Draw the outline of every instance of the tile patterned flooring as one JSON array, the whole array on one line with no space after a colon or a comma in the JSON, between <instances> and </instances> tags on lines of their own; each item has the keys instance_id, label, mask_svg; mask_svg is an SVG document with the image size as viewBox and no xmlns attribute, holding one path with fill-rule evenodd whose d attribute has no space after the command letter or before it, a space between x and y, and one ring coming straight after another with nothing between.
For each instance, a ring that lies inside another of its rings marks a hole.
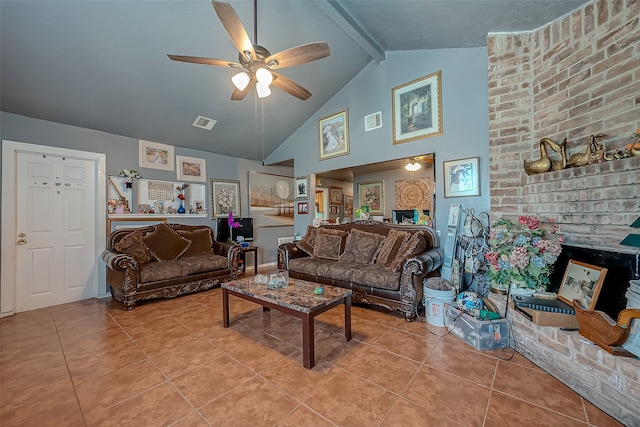
<instances>
[{"instance_id":1,"label":"tile patterned flooring","mask_svg":"<svg viewBox=\"0 0 640 427\"><path fill-rule=\"evenodd\" d=\"M621 425L517 353L508 361L512 349L480 352L443 330L423 322L406 323L400 315L356 305L352 310L353 341L345 342L343 332L343 305L316 318L316 365L311 371L302 367L300 321L275 311L264 313L260 306L230 296L231 328L223 329L220 288L173 299L145 302L127 313L120 303L110 298L72 303L23 313L0 320L0 426L14 426L468 426L617 426Z\"/></svg>"}]
</instances>

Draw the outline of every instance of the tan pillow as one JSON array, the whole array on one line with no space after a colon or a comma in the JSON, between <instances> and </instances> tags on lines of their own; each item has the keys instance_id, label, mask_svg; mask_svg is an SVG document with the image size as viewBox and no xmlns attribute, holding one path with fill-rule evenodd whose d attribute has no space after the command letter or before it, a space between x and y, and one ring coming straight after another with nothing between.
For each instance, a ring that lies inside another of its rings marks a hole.
<instances>
[{"instance_id":1,"label":"tan pillow","mask_svg":"<svg viewBox=\"0 0 640 427\"><path fill-rule=\"evenodd\" d=\"M126 254L136 259L139 264L144 264L150 262L153 258L148 252L145 244L143 240L143 235L140 231L136 231L129 234L116 243L115 248L118 251Z\"/></svg>"},{"instance_id":2,"label":"tan pillow","mask_svg":"<svg viewBox=\"0 0 640 427\"><path fill-rule=\"evenodd\" d=\"M296 243L297 247L309 255L313 255L315 242L318 230L319 229L312 226L308 225L306 233L302 240Z\"/></svg>"},{"instance_id":3,"label":"tan pillow","mask_svg":"<svg viewBox=\"0 0 640 427\"><path fill-rule=\"evenodd\" d=\"M182 256L195 256L205 254L213 254L212 245L213 244L210 229L206 228L195 230L196 231L177 230L178 234L187 239L190 240L191 243L186 251Z\"/></svg>"},{"instance_id":4,"label":"tan pillow","mask_svg":"<svg viewBox=\"0 0 640 427\"><path fill-rule=\"evenodd\" d=\"M393 264L402 245L408 241L411 235L409 232L391 229L388 235L382 243L375 262L388 269L392 269Z\"/></svg>"},{"instance_id":5,"label":"tan pillow","mask_svg":"<svg viewBox=\"0 0 640 427\"><path fill-rule=\"evenodd\" d=\"M418 231L413 233L409 239L401 246L395 259L391 267L391 271L399 271L401 268L405 260L416 254L425 250L426 248L426 239L425 239L422 231Z\"/></svg>"},{"instance_id":6,"label":"tan pillow","mask_svg":"<svg viewBox=\"0 0 640 427\"><path fill-rule=\"evenodd\" d=\"M329 234L319 234L316 238L313 254L313 258L318 258L334 260L339 260L340 256L343 239L341 236Z\"/></svg>"},{"instance_id":7,"label":"tan pillow","mask_svg":"<svg viewBox=\"0 0 640 427\"><path fill-rule=\"evenodd\" d=\"M373 264L375 256L379 249L381 242L386 238L383 235L364 231L357 229L353 229L346 238L345 247L344 251L340 257L340 261L350 262L354 262L367 265Z\"/></svg>"},{"instance_id":8,"label":"tan pillow","mask_svg":"<svg viewBox=\"0 0 640 427\"><path fill-rule=\"evenodd\" d=\"M147 234L143 240L150 254L158 261L170 261L175 260L184 254L191 244L189 240L181 236L169 226L161 223L156 225L154 231Z\"/></svg>"}]
</instances>

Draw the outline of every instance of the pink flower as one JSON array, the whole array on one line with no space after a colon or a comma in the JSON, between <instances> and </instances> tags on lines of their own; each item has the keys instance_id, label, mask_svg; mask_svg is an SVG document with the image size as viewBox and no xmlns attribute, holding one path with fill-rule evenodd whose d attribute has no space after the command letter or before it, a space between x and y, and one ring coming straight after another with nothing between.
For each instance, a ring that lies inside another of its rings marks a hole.
<instances>
[{"instance_id":1,"label":"pink flower","mask_svg":"<svg viewBox=\"0 0 640 427\"><path fill-rule=\"evenodd\" d=\"M230 211L228 217L228 223L229 227L234 228L238 228L242 225L239 222L235 221L233 215L232 211Z\"/></svg>"}]
</instances>

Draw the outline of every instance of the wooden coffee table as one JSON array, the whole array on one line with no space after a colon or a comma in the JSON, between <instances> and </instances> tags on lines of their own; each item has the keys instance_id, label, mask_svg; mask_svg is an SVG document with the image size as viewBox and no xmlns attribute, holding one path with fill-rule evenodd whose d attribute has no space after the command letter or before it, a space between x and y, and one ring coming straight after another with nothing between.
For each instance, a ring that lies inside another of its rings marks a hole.
<instances>
[{"instance_id":1,"label":"wooden coffee table","mask_svg":"<svg viewBox=\"0 0 640 427\"><path fill-rule=\"evenodd\" d=\"M303 328L303 366L310 370L315 364L314 333L314 321L315 317L341 304L345 304L345 337L348 342L352 338L351 327L351 290L326 285L322 285L324 293L320 295L315 295L314 290L319 284L312 282L290 278L287 287L277 290L268 289L267 285L256 283L253 277L230 281L222 284L223 314L223 327L229 327L229 294L237 297L263 306L264 311L274 309L301 319Z\"/></svg>"}]
</instances>

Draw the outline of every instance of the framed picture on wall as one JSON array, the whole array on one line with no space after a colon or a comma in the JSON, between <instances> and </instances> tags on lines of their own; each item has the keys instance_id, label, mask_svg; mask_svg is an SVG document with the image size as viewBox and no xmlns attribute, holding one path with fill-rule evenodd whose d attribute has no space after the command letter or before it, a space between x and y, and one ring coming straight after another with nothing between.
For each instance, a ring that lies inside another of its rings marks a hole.
<instances>
[{"instance_id":1,"label":"framed picture on wall","mask_svg":"<svg viewBox=\"0 0 640 427\"><path fill-rule=\"evenodd\" d=\"M294 187L295 185L295 196L296 200L304 200L309 199L309 176L304 176L302 177L296 177Z\"/></svg>"},{"instance_id":2,"label":"framed picture on wall","mask_svg":"<svg viewBox=\"0 0 640 427\"><path fill-rule=\"evenodd\" d=\"M158 169L170 171L174 171L174 147L169 145L152 142L151 141L139 140L139 166L145 168Z\"/></svg>"},{"instance_id":3,"label":"framed picture on wall","mask_svg":"<svg viewBox=\"0 0 640 427\"><path fill-rule=\"evenodd\" d=\"M240 180L211 179L210 182L211 191L212 213L212 218L227 216L229 212L233 213L234 217L241 217Z\"/></svg>"},{"instance_id":4,"label":"framed picture on wall","mask_svg":"<svg viewBox=\"0 0 640 427\"><path fill-rule=\"evenodd\" d=\"M392 95L393 145L440 135L443 133L442 122L441 70L393 88Z\"/></svg>"},{"instance_id":5,"label":"framed picture on wall","mask_svg":"<svg viewBox=\"0 0 640 427\"><path fill-rule=\"evenodd\" d=\"M479 169L479 156L470 158L448 161L443 161L444 195L445 198L473 196L480 196Z\"/></svg>"},{"instance_id":6,"label":"framed picture on wall","mask_svg":"<svg viewBox=\"0 0 640 427\"><path fill-rule=\"evenodd\" d=\"M605 268L596 266L573 260L570 260L568 264L558 292L558 298L568 304L573 305L573 299L579 300L584 307L589 310L594 310L605 277L608 270Z\"/></svg>"},{"instance_id":7,"label":"framed picture on wall","mask_svg":"<svg viewBox=\"0 0 640 427\"><path fill-rule=\"evenodd\" d=\"M294 188L294 178L275 174L270 174L259 172L249 171L249 216L254 218L254 227L268 227L291 226L294 224L294 199L295 193Z\"/></svg>"},{"instance_id":8,"label":"framed picture on wall","mask_svg":"<svg viewBox=\"0 0 640 427\"><path fill-rule=\"evenodd\" d=\"M329 201L330 205L338 205L338 206L343 204L343 188L330 186L329 189Z\"/></svg>"},{"instance_id":9,"label":"framed picture on wall","mask_svg":"<svg viewBox=\"0 0 640 427\"><path fill-rule=\"evenodd\" d=\"M181 156L176 156L177 166L177 179L181 181L185 181L206 182L206 163L205 159L196 158Z\"/></svg>"},{"instance_id":10,"label":"framed picture on wall","mask_svg":"<svg viewBox=\"0 0 640 427\"><path fill-rule=\"evenodd\" d=\"M384 181L371 181L369 182L363 182L358 184L358 201L360 206L368 206L368 213L375 215L384 215Z\"/></svg>"},{"instance_id":11,"label":"framed picture on wall","mask_svg":"<svg viewBox=\"0 0 640 427\"><path fill-rule=\"evenodd\" d=\"M338 156L349 154L349 136L348 113L348 108L342 111L326 117L319 120L319 158L322 160Z\"/></svg>"},{"instance_id":12,"label":"framed picture on wall","mask_svg":"<svg viewBox=\"0 0 640 427\"><path fill-rule=\"evenodd\" d=\"M308 208L308 202L298 202L298 211L297 209L298 214L307 214L309 213Z\"/></svg>"}]
</instances>

